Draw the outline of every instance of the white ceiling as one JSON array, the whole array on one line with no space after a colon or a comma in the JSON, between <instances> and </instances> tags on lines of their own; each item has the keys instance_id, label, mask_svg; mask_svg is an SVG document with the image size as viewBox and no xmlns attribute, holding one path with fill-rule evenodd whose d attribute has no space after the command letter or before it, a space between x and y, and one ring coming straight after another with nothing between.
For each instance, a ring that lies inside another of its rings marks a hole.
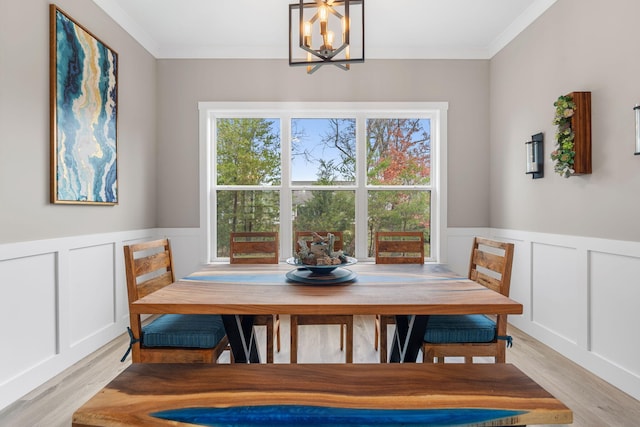
<instances>
[{"instance_id":1,"label":"white ceiling","mask_svg":"<svg viewBox=\"0 0 640 427\"><path fill-rule=\"evenodd\" d=\"M92 0L98 5L150 52L157 58L288 58L288 5L297 0ZM493 56L553 4L557 0L365 0L365 58L370 59L429 59L434 58L487 59Z\"/></svg>"}]
</instances>

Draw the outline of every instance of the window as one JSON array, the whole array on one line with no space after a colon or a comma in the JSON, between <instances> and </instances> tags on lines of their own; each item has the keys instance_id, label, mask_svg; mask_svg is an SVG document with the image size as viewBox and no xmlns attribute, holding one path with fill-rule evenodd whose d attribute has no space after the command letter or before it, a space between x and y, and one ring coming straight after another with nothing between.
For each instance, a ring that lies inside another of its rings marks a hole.
<instances>
[{"instance_id":1,"label":"window","mask_svg":"<svg viewBox=\"0 0 640 427\"><path fill-rule=\"evenodd\" d=\"M214 123L215 127L214 161L216 173L213 180L215 191L215 207L214 211L216 236L215 252L217 257L229 257L230 232L241 231L278 231L278 224L280 208L279 201L279 189L281 181L281 152L279 120L259 118L217 118Z\"/></svg>"},{"instance_id":2,"label":"window","mask_svg":"<svg viewBox=\"0 0 640 427\"><path fill-rule=\"evenodd\" d=\"M201 103L201 226L207 241L206 262L227 259L229 252L229 236L231 231L279 231L281 258L292 256L296 247L293 237L295 231L342 231L344 252L361 260L373 258L375 232L388 230L423 231L425 235L425 258L442 262L440 241L446 226L443 201L445 169L446 103Z\"/></svg>"}]
</instances>

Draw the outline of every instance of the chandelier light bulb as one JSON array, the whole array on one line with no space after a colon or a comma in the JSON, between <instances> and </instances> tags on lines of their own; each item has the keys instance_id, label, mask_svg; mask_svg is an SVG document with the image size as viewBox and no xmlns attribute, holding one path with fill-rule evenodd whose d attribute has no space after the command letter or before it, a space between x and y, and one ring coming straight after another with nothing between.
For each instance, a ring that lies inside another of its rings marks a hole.
<instances>
[{"instance_id":1,"label":"chandelier light bulb","mask_svg":"<svg viewBox=\"0 0 640 427\"><path fill-rule=\"evenodd\" d=\"M321 6L320 6L318 10L319 18L320 22L327 24L326 23L328 18L328 14L327 7L323 5Z\"/></svg>"},{"instance_id":2,"label":"chandelier light bulb","mask_svg":"<svg viewBox=\"0 0 640 427\"><path fill-rule=\"evenodd\" d=\"M304 38L304 45L307 47L311 47L311 35L312 25L310 21L305 21L307 22L304 22L303 34Z\"/></svg>"},{"instance_id":3,"label":"chandelier light bulb","mask_svg":"<svg viewBox=\"0 0 640 427\"><path fill-rule=\"evenodd\" d=\"M329 50L331 50L333 45L334 37L334 32L332 31L328 31L327 34L327 39L326 48Z\"/></svg>"}]
</instances>

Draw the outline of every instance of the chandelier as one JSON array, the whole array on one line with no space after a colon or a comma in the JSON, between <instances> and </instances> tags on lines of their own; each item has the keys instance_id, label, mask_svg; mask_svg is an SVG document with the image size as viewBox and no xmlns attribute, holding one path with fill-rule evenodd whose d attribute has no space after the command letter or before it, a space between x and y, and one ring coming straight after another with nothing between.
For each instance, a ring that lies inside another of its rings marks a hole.
<instances>
[{"instance_id":1,"label":"chandelier","mask_svg":"<svg viewBox=\"0 0 640 427\"><path fill-rule=\"evenodd\" d=\"M324 65L331 64L348 71L351 63L364 62L364 0L317 0L312 3L305 3L301 0L297 4L289 4L289 66L307 66L307 73L311 74Z\"/></svg>"}]
</instances>

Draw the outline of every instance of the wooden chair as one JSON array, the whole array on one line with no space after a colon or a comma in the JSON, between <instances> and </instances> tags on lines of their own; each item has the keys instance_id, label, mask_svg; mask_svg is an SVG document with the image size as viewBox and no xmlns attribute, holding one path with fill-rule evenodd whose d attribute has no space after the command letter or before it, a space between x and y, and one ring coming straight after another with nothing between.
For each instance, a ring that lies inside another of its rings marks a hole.
<instances>
[{"instance_id":1,"label":"wooden chair","mask_svg":"<svg viewBox=\"0 0 640 427\"><path fill-rule=\"evenodd\" d=\"M424 263L424 233L421 231L391 231L389 232L376 232L375 237L375 254L376 264L420 264ZM391 315L376 315L375 322L375 327L374 348L378 351L378 344L380 348L380 363L387 363L387 325L391 324L395 324L395 316Z\"/></svg>"},{"instance_id":2,"label":"wooden chair","mask_svg":"<svg viewBox=\"0 0 640 427\"><path fill-rule=\"evenodd\" d=\"M290 322L291 330L290 334L291 344L290 357L291 363L297 363L298 333L298 326L305 325L340 325L340 351L346 349L345 359L347 364L353 362L353 315L292 315ZM338 231L318 231L317 234L325 237L329 232L335 236L334 250L338 251L343 249L343 233ZM294 247L297 252L298 247L298 243L300 239L311 242L313 238L313 231L296 231L294 234L295 238ZM346 341L345 338L345 328L346 330Z\"/></svg>"},{"instance_id":3,"label":"wooden chair","mask_svg":"<svg viewBox=\"0 0 640 427\"><path fill-rule=\"evenodd\" d=\"M131 350L133 363L215 363L220 355L229 345L221 317L217 315L179 314L165 314L158 317L150 323L142 326L140 314L130 314L130 327L128 331L131 339L130 346L122 359L123 362ZM164 239L124 246L124 254L129 306L135 301L174 282L175 281L171 248L168 239Z\"/></svg>"},{"instance_id":4,"label":"wooden chair","mask_svg":"<svg viewBox=\"0 0 640 427\"><path fill-rule=\"evenodd\" d=\"M506 335L507 329L507 314L489 317L482 315L434 315L429 318L422 349L423 353L423 362L433 363L435 356L442 364L445 357L465 357L465 363L473 363L473 357L494 357L496 363L505 363L507 345L511 346L512 338ZM512 243L507 243L476 237L473 242L468 277L486 287L508 297L509 295L514 246Z\"/></svg>"},{"instance_id":5,"label":"wooden chair","mask_svg":"<svg viewBox=\"0 0 640 427\"><path fill-rule=\"evenodd\" d=\"M277 264L279 261L279 241L278 232L232 232L230 239L230 264ZM279 314L272 315L254 315L254 326L266 326L266 336L267 344L266 349L267 359L267 363L273 363L274 357L273 341L275 331L277 352L281 350L280 319Z\"/></svg>"}]
</instances>

